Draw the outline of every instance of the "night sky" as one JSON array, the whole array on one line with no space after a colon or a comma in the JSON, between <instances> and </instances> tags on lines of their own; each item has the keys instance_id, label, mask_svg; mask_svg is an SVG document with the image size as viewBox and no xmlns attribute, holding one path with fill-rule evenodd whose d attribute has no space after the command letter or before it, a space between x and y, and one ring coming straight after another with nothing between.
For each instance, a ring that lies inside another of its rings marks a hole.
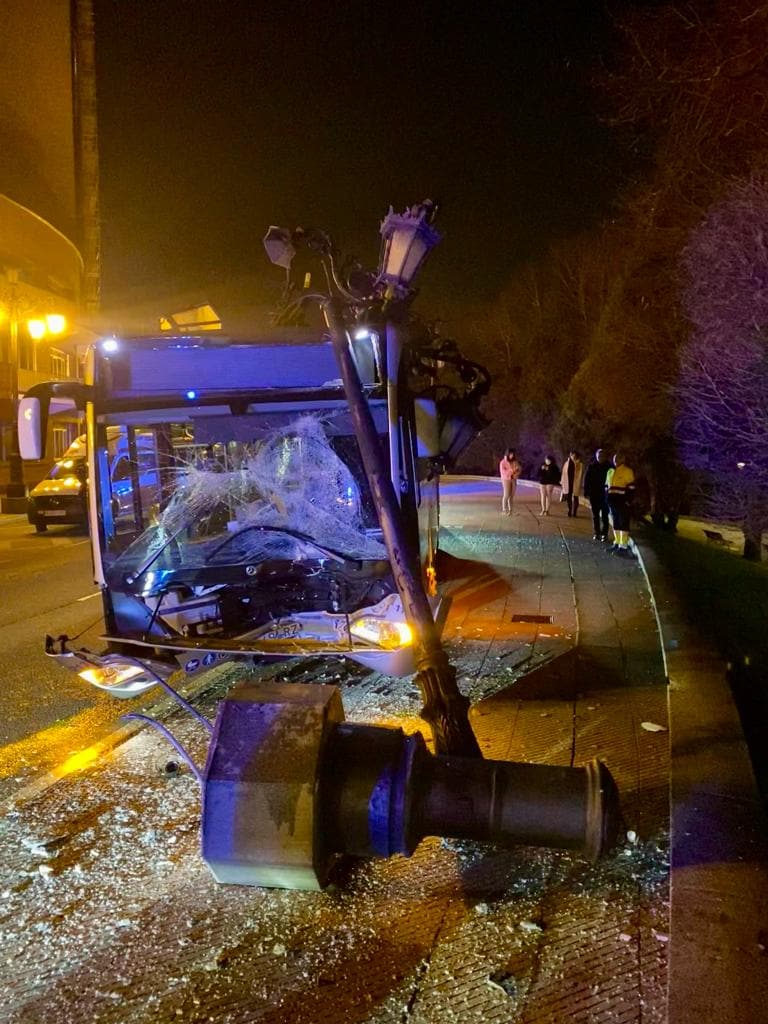
<instances>
[{"instance_id":1,"label":"night sky","mask_svg":"<svg viewBox=\"0 0 768 1024\"><path fill-rule=\"evenodd\" d=\"M95 0L102 187L104 301L118 301L126 287L145 285L153 290L199 287L245 274L277 275L264 257L261 239L269 223L320 226L330 232L343 252L353 252L374 267L378 256L378 225L391 202L397 210L429 196L442 203L438 225L446 236L424 275L429 291L476 302L496 293L517 263L604 215L619 183L623 159L617 142L597 119L598 98L590 92L589 71L613 44L602 0L545 3L541 0L513 0L504 13L490 14L483 3L397 5L216 0Z\"/></svg>"}]
</instances>

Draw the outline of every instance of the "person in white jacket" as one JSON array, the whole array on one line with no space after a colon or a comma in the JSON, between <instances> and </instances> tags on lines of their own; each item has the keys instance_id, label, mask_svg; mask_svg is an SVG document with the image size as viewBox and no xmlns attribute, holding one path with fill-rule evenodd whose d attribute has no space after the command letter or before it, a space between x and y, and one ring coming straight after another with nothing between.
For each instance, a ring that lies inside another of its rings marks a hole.
<instances>
[{"instance_id":1,"label":"person in white jacket","mask_svg":"<svg viewBox=\"0 0 768 1024\"><path fill-rule=\"evenodd\" d=\"M579 496L581 491L583 474L583 464L577 451L571 450L563 466L561 480L562 493L568 505L568 517L576 517L579 504Z\"/></svg>"}]
</instances>

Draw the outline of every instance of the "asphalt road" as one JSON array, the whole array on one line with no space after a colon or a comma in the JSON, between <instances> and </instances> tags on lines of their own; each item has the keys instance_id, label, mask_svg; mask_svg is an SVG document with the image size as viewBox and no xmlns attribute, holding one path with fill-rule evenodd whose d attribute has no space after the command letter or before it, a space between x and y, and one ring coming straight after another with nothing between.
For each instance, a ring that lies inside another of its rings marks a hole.
<instances>
[{"instance_id":1,"label":"asphalt road","mask_svg":"<svg viewBox=\"0 0 768 1024\"><path fill-rule=\"evenodd\" d=\"M44 654L45 633L75 635L85 631L78 642L98 649L102 624L100 599L92 578L89 537L72 526L50 529L46 535L37 535L23 516L1 515L0 520L0 744L0 780L46 768L72 745L72 729L91 731L104 717L114 722L121 710L113 701L59 667ZM61 723L66 720L71 728L61 729Z\"/></svg>"}]
</instances>

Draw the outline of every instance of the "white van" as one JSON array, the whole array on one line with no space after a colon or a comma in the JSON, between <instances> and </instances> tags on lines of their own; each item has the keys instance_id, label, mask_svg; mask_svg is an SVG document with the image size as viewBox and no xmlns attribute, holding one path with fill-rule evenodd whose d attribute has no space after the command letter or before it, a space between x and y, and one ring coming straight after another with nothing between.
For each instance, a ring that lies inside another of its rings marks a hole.
<instances>
[{"instance_id":1,"label":"white van","mask_svg":"<svg viewBox=\"0 0 768 1024\"><path fill-rule=\"evenodd\" d=\"M88 528L88 468L86 435L82 434L75 440L42 480L32 489L28 497L27 518L37 533L45 533L50 525L75 525ZM113 511L117 521L125 520L131 512L133 505L133 486L126 432L118 427L109 427L107 440L109 456ZM151 439L138 434L137 441L140 487L149 493L157 485L157 459L151 447Z\"/></svg>"}]
</instances>

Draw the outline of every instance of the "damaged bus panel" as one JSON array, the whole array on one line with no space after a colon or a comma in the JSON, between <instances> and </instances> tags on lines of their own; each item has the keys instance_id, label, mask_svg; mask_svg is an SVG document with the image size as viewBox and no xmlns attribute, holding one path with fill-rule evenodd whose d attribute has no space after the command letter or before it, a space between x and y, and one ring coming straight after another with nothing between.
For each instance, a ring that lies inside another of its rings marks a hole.
<instances>
[{"instance_id":1,"label":"damaged bus panel","mask_svg":"<svg viewBox=\"0 0 768 1024\"><path fill-rule=\"evenodd\" d=\"M76 404L86 416L89 512L95 578L103 594L106 648L101 654L69 649L65 639L48 642L47 651L91 683L119 696L134 696L181 666L187 673L198 673L224 660L328 654L344 655L367 666L400 676L413 671L412 639L391 570L330 340L293 333L250 342L180 336L106 340L90 349L85 381L36 385L20 400L20 444L24 458L41 457L49 414ZM456 439L456 406L443 418L435 394L386 381L387 355L377 334L369 330L349 342L411 536L413 560L420 562L426 588L437 605L438 486L441 457ZM116 474L113 454L117 443L126 456Z\"/></svg>"}]
</instances>

